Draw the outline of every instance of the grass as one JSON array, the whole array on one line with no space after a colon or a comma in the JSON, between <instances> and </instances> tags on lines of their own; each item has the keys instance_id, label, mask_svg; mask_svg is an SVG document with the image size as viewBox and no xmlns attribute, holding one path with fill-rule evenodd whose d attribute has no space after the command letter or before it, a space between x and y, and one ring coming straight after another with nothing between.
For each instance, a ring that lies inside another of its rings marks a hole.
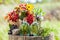
<instances>
[{"instance_id":1,"label":"grass","mask_svg":"<svg viewBox=\"0 0 60 40\"><path fill-rule=\"evenodd\" d=\"M41 25L46 31L42 33L44 33L44 37L45 36L52 32L54 33L54 36L55 40L60 40L59 36L60 38L60 21L44 21L44 23L43 21Z\"/></svg>"}]
</instances>

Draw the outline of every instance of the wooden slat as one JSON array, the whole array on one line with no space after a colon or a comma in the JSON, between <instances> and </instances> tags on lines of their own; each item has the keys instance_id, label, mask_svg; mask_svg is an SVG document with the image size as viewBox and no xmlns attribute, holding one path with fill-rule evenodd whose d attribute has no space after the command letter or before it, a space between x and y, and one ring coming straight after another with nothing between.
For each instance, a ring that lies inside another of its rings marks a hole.
<instances>
[{"instance_id":1,"label":"wooden slat","mask_svg":"<svg viewBox=\"0 0 60 40\"><path fill-rule=\"evenodd\" d=\"M9 40L23 40L25 38L21 36L9 35Z\"/></svg>"},{"instance_id":2,"label":"wooden slat","mask_svg":"<svg viewBox=\"0 0 60 40\"><path fill-rule=\"evenodd\" d=\"M40 37L28 36L21 36L9 35L9 40L42 40L42 38Z\"/></svg>"},{"instance_id":3,"label":"wooden slat","mask_svg":"<svg viewBox=\"0 0 60 40\"><path fill-rule=\"evenodd\" d=\"M52 35L50 35L44 38L44 39L40 36L19 36L13 35L9 35L9 40L54 40L54 36Z\"/></svg>"}]
</instances>

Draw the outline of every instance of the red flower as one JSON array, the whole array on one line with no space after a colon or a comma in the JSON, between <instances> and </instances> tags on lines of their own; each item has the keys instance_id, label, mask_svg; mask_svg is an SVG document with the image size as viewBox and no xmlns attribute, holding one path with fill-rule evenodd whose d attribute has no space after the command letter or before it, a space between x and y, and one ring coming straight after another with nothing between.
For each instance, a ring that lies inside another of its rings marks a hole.
<instances>
[{"instance_id":1,"label":"red flower","mask_svg":"<svg viewBox=\"0 0 60 40\"><path fill-rule=\"evenodd\" d=\"M34 20L34 16L31 14L29 14L26 19L27 19L27 22L31 25L32 24Z\"/></svg>"},{"instance_id":2,"label":"red flower","mask_svg":"<svg viewBox=\"0 0 60 40\"><path fill-rule=\"evenodd\" d=\"M26 6L26 4L20 4L19 6L21 7L22 6Z\"/></svg>"},{"instance_id":3,"label":"red flower","mask_svg":"<svg viewBox=\"0 0 60 40\"><path fill-rule=\"evenodd\" d=\"M19 17L19 15L14 11L12 12L9 14L8 13L9 19L10 20L15 21L16 22Z\"/></svg>"},{"instance_id":4,"label":"red flower","mask_svg":"<svg viewBox=\"0 0 60 40\"><path fill-rule=\"evenodd\" d=\"M20 4L19 6L21 10L26 10L26 4Z\"/></svg>"}]
</instances>

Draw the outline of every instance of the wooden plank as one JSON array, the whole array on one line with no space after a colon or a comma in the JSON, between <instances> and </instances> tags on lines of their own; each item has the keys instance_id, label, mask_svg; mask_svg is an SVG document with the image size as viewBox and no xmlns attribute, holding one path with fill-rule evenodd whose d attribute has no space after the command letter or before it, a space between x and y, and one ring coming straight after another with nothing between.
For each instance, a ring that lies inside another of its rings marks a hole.
<instances>
[{"instance_id":1,"label":"wooden plank","mask_svg":"<svg viewBox=\"0 0 60 40\"><path fill-rule=\"evenodd\" d=\"M55 35L51 34L50 35L44 38L44 39L40 36L19 36L13 35L9 35L9 40L54 40L54 36Z\"/></svg>"},{"instance_id":2,"label":"wooden plank","mask_svg":"<svg viewBox=\"0 0 60 40\"><path fill-rule=\"evenodd\" d=\"M21 36L9 35L9 40L42 40L42 37L38 37L32 36Z\"/></svg>"},{"instance_id":3,"label":"wooden plank","mask_svg":"<svg viewBox=\"0 0 60 40\"><path fill-rule=\"evenodd\" d=\"M9 40L23 40L24 38L25 37L21 36L9 35Z\"/></svg>"},{"instance_id":4,"label":"wooden plank","mask_svg":"<svg viewBox=\"0 0 60 40\"><path fill-rule=\"evenodd\" d=\"M30 36L32 37L26 37L26 39L24 40L43 40L42 37L38 36L40 37L36 36L38 37L34 36Z\"/></svg>"}]
</instances>

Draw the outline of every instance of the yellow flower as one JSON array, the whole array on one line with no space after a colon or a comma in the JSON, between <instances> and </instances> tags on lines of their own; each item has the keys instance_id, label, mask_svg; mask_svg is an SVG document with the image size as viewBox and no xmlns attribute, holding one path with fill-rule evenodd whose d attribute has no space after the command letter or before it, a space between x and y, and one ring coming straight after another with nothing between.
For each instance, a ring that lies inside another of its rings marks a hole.
<instances>
[{"instance_id":1,"label":"yellow flower","mask_svg":"<svg viewBox=\"0 0 60 40\"><path fill-rule=\"evenodd\" d=\"M26 6L27 10L32 11L34 7L32 4L27 4Z\"/></svg>"}]
</instances>

